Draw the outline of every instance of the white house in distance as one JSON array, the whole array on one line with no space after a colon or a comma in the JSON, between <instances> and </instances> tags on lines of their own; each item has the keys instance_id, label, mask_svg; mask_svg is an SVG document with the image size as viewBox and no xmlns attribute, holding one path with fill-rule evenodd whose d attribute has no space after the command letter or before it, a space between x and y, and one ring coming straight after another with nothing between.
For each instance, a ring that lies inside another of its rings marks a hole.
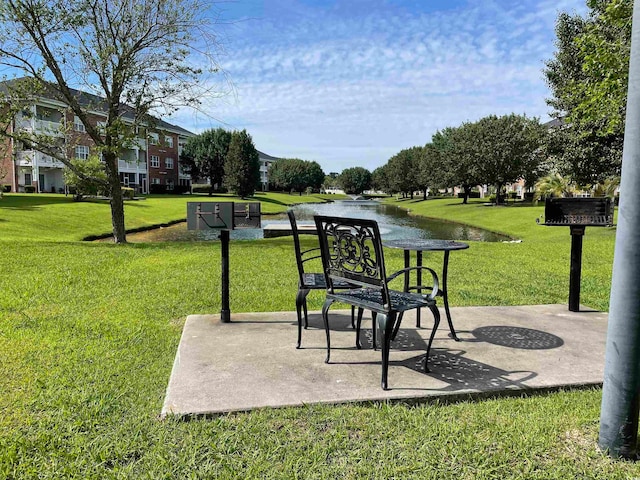
<instances>
[{"instance_id":1,"label":"white house in distance","mask_svg":"<svg viewBox=\"0 0 640 480\"><path fill-rule=\"evenodd\" d=\"M274 162L279 158L268 155L258 150L259 159L260 167L260 180L262 191L268 191L269 187L269 174L268 176L269 169Z\"/></svg>"}]
</instances>

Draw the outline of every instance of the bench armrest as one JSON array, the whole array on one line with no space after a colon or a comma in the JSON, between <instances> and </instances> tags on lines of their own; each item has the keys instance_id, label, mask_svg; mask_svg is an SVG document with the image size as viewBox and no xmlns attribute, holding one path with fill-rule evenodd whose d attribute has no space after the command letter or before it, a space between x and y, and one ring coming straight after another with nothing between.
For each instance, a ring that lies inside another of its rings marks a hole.
<instances>
[{"instance_id":1,"label":"bench armrest","mask_svg":"<svg viewBox=\"0 0 640 480\"><path fill-rule=\"evenodd\" d=\"M408 267L400 270L387 277L387 282L389 282L401 275L406 274L414 270L426 271L430 272L432 276L433 284L431 285L424 285L419 286L409 287L409 290L413 289L417 290L426 289L431 289L431 293L427 296L424 297L434 301L439 292L439 283L437 273L432 269L428 267L424 266L416 267Z\"/></svg>"}]
</instances>

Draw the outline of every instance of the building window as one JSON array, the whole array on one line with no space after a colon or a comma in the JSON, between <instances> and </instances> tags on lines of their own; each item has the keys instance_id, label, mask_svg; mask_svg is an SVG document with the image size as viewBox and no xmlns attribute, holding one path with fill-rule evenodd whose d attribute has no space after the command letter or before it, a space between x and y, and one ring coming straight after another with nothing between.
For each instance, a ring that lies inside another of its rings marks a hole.
<instances>
[{"instance_id":1,"label":"building window","mask_svg":"<svg viewBox=\"0 0 640 480\"><path fill-rule=\"evenodd\" d=\"M151 184L159 185L161 183L160 178L152 178L151 180Z\"/></svg>"},{"instance_id":2,"label":"building window","mask_svg":"<svg viewBox=\"0 0 640 480\"><path fill-rule=\"evenodd\" d=\"M160 160L159 156L153 155L151 155L150 158L150 167L160 168Z\"/></svg>"},{"instance_id":3,"label":"building window","mask_svg":"<svg viewBox=\"0 0 640 480\"><path fill-rule=\"evenodd\" d=\"M173 148L174 144L173 137L171 136L165 136L165 143L169 148Z\"/></svg>"},{"instance_id":4,"label":"building window","mask_svg":"<svg viewBox=\"0 0 640 480\"><path fill-rule=\"evenodd\" d=\"M32 183L32 174L30 173L25 173L24 176L24 181L25 185L31 185Z\"/></svg>"},{"instance_id":5,"label":"building window","mask_svg":"<svg viewBox=\"0 0 640 480\"><path fill-rule=\"evenodd\" d=\"M173 180L169 179L166 180L167 190L173 190L174 188L174 184Z\"/></svg>"},{"instance_id":6,"label":"building window","mask_svg":"<svg viewBox=\"0 0 640 480\"><path fill-rule=\"evenodd\" d=\"M149 136L149 144L152 145L158 145L159 141L159 137L158 134L154 133L150 133Z\"/></svg>"},{"instance_id":7,"label":"building window","mask_svg":"<svg viewBox=\"0 0 640 480\"><path fill-rule=\"evenodd\" d=\"M79 117L75 116L74 117L74 130L78 132L85 132L86 130L85 126L82 122Z\"/></svg>"},{"instance_id":8,"label":"building window","mask_svg":"<svg viewBox=\"0 0 640 480\"><path fill-rule=\"evenodd\" d=\"M173 158L165 158L165 167L168 169L173 169L174 165L174 162Z\"/></svg>"},{"instance_id":9,"label":"building window","mask_svg":"<svg viewBox=\"0 0 640 480\"><path fill-rule=\"evenodd\" d=\"M80 145L75 147L75 158L78 159L87 160L89 156L89 146Z\"/></svg>"}]
</instances>

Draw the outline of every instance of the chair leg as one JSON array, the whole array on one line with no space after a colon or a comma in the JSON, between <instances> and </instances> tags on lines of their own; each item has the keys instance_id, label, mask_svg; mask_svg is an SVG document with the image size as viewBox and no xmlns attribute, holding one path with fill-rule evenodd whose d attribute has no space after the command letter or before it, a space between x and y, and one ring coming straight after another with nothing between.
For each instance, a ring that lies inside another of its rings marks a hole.
<instances>
[{"instance_id":1,"label":"chair leg","mask_svg":"<svg viewBox=\"0 0 640 480\"><path fill-rule=\"evenodd\" d=\"M304 322L304 329L307 329L308 327L308 312L306 298L306 294L303 302Z\"/></svg>"},{"instance_id":2,"label":"chair leg","mask_svg":"<svg viewBox=\"0 0 640 480\"><path fill-rule=\"evenodd\" d=\"M440 322L440 314L438 309L435 304L429 307L434 317L434 324L432 332L428 343L425 358L424 372L429 373L428 365L427 365L429 357L431 346L433 341Z\"/></svg>"},{"instance_id":3,"label":"chair leg","mask_svg":"<svg viewBox=\"0 0 640 480\"><path fill-rule=\"evenodd\" d=\"M382 371L381 386L383 390L388 390L388 376L389 354L391 337L396 319L396 314L393 312L387 315L379 314L378 313L377 320L381 335L382 353Z\"/></svg>"},{"instance_id":4,"label":"chair leg","mask_svg":"<svg viewBox=\"0 0 640 480\"><path fill-rule=\"evenodd\" d=\"M375 350L373 351L377 350L377 334L376 336L377 328L377 323L376 321L377 317L377 313L372 311L372 348Z\"/></svg>"},{"instance_id":5,"label":"chair leg","mask_svg":"<svg viewBox=\"0 0 640 480\"><path fill-rule=\"evenodd\" d=\"M360 336L361 324L363 313L364 310L362 308L358 308L358 313L356 325L356 346L357 350L362 348L360 341Z\"/></svg>"},{"instance_id":6,"label":"chair leg","mask_svg":"<svg viewBox=\"0 0 640 480\"><path fill-rule=\"evenodd\" d=\"M298 332L297 349L301 348L302 324L302 311L304 306L305 316L305 328L307 327L306 323L306 297L310 291L307 289L299 289L296 298L296 308L298 324Z\"/></svg>"},{"instance_id":7,"label":"chair leg","mask_svg":"<svg viewBox=\"0 0 640 480\"><path fill-rule=\"evenodd\" d=\"M404 312L401 312L398 317L398 321L396 324L392 334L391 338L392 342L396 337L400 327Z\"/></svg>"},{"instance_id":8,"label":"chair leg","mask_svg":"<svg viewBox=\"0 0 640 480\"><path fill-rule=\"evenodd\" d=\"M328 312L330 307L333 302L334 301L330 299L326 299L324 303L322 309L322 315L326 334L327 348L327 354L326 358L325 363L329 363L330 359L330 333L328 321Z\"/></svg>"},{"instance_id":9,"label":"chair leg","mask_svg":"<svg viewBox=\"0 0 640 480\"><path fill-rule=\"evenodd\" d=\"M355 306L352 305L351 308L351 324L353 329L355 329L356 328L355 323ZM359 315L361 309L359 307Z\"/></svg>"}]
</instances>

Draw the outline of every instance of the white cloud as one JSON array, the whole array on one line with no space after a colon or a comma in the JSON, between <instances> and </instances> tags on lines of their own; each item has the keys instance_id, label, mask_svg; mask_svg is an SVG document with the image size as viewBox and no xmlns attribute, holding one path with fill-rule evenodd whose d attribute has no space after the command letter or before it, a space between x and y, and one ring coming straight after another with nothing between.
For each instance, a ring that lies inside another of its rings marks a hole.
<instances>
[{"instance_id":1,"label":"white cloud","mask_svg":"<svg viewBox=\"0 0 640 480\"><path fill-rule=\"evenodd\" d=\"M272 155L317 160L326 171L340 171L348 166L362 165L372 169L383 164L400 149L426 143L436 130L492 114L521 113L545 117L548 110L543 98L548 95L542 73L543 61L550 58L553 52L554 26L558 10L584 9L582 0L539 0L515 7L507 1L471 1L463 8L425 13L401 11L383 15L374 9L364 15L349 15L343 9L339 16L328 10L320 10L289 0L291 10L284 16L271 18L265 6L265 19L240 24L228 34L231 39L223 65L236 86L237 98L222 102L216 101L209 107L215 118L227 121L230 128L247 128L259 149ZM190 122L184 114L179 119L186 128L201 130L218 124L202 117Z\"/></svg>"}]
</instances>

